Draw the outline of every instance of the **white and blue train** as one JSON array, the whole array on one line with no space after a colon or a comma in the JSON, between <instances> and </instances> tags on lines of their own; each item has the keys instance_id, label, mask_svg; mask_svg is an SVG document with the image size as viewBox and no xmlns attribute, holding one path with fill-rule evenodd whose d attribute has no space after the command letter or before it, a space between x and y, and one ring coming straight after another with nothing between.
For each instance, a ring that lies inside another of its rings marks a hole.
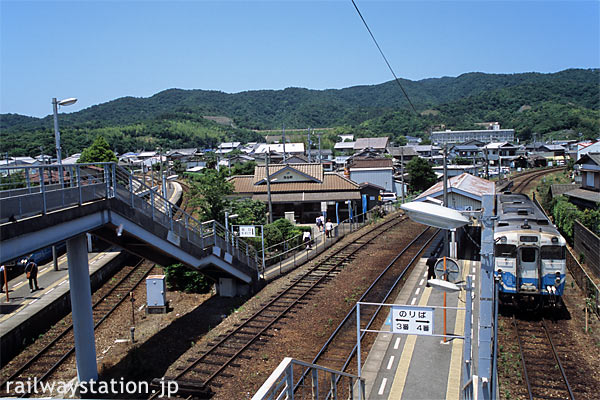
<instances>
[{"instance_id":1,"label":"white and blue train","mask_svg":"<svg viewBox=\"0 0 600 400\"><path fill-rule=\"evenodd\" d=\"M497 195L497 214L498 218L495 222L494 240L495 274L500 277L499 295L501 303L526 304L530 306L548 306L559 304L564 290L566 269L566 244L565 240L540 209L526 195L507 192Z\"/></svg>"}]
</instances>

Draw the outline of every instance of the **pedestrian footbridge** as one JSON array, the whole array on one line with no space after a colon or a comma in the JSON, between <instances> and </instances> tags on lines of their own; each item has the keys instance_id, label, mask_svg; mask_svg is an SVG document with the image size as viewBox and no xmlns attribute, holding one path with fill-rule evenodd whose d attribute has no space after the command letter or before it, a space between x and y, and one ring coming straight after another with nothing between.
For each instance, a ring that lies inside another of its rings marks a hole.
<instances>
[{"instance_id":1,"label":"pedestrian footbridge","mask_svg":"<svg viewBox=\"0 0 600 400\"><path fill-rule=\"evenodd\" d=\"M157 189L114 163L100 163L58 166L12 167L1 171L10 174L20 187L0 191L0 262L5 263L37 250L87 233L91 233L132 253L162 265L181 263L199 270L215 280L230 279L244 286L258 284L262 273L262 259L252 246L227 232L223 226L216 221L200 222L166 199Z\"/></svg>"}]
</instances>

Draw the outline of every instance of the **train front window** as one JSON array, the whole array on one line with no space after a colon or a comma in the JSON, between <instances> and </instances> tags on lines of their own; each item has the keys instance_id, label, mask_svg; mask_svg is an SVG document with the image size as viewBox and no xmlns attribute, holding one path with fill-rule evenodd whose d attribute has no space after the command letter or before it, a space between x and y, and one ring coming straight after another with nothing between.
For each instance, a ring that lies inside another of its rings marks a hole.
<instances>
[{"instance_id":1,"label":"train front window","mask_svg":"<svg viewBox=\"0 0 600 400\"><path fill-rule=\"evenodd\" d=\"M538 249L531 247L526 247L521 249L521 261L527 263L535 262L536 260L536 250Z\"/></svg>"},{"instance_id":2,"label":"train front window","mask_svg":"<svg viewBox=\"0 0 600 400\"><path fill-rule=\"evenodd\" d=\"M541 258L545 260L564 260L566 257L566 251L564 246L545 245L547 246L541 246Z\"/></svg>"},{"instance_id":3,"label":"train front window","mask_svg":"<svg viewBox=\"0 0 600 400\"><path fill-rule=\"evenodd\" d=\"M496 244L495 249L495 257L516 258L516 247L515 245L505 244Z\"/></svg>"}]
</instances>

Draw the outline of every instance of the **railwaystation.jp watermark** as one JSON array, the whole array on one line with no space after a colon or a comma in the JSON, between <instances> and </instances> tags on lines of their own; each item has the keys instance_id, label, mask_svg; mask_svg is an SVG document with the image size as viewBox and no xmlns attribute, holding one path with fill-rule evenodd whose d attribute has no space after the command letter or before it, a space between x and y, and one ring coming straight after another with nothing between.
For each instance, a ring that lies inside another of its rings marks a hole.
<instances>
[{"instance_id":1,"label":"railwaystation.jp watermark","mask_svg":"<svg viewBox=\"0 0 600 400\"><path fill-rule=\"evenodd\" d=\"M179 387L177 382L161 379L160 384L158 388L150 387L150 383L143 381L127 381L122 378L117 380L113 379L106 381L94 381L94 380L78 382L76 380L68 381L39 381L36 377L21 381L10 381L6 382L5 387L6 394L28 395L43 395L52 396L57 395L63 397L73 397L77 395L83 398L87 396L97 397L103 395L116 395L123 394L144 396L158 394L158 398L168 398L174 395L178 392Z\"/></svg>"}]
</instances>

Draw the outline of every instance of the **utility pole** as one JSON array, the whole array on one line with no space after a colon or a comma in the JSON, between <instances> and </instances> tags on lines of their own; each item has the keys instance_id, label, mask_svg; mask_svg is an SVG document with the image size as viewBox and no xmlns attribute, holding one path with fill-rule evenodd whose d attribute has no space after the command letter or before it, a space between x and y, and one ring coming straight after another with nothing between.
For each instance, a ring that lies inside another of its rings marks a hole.
<instances>
[{"instance_id":1,"label":"utility pole","mask_svg":"<svg viewBox=\"0 0 600 400\"><path fill-rule=\"evenodd\" d=\"M448 207L448 200L447 193L448 189L447 178L448 180L447 173L447 144L444 144L444 152L443 161L444 165L443 172L443 199L444 207ZM444 256L449 256L448 230L444 230Z\"/></svg>"},{"instance_id":2,"label":"utility pole","mask_svg":"<svg viewBox=\"0 0 600 400\"><path fill-rule=\"evenodd\" d=\"M286 142L285 135L285 126L283 123L282 128L282 132L283 150L283 163L286 164L286 150L285 146Z\"/></svg>"},{"instance_id":3,"label":"utility pole","mask_svg":"<svg viewBox=\"0 0 600 400\"><path fill-rule=\"evenodd\" d=\"M404 176L404 167L403 150L403 146L401 146L401 186L402 184L401 191L401 201L403 205L405 201L405 195Z\"/></svg>"},{"instance_id":4,"label":"utility pole","mask_svg":"<svg viewBox=\"0 0 600 400\"><path fill-rule=\"evenodd\" d=\"M308 161L310 164L311 160L311 147L310 130L310 126L308 129L307 137L308 155Z\"/></svg>"},{"instance_id":5,"label":"utility pole","mask_svg":"<svg viewBox=\"0 0 600 400\"><path fill-rule=\"evenodd\" d=\"M318 135L319 141L319 162L321 165L322 161L322 157L321 144L321 137L322 133L320 132L316 135Z\"/></svg>"},{"instance_id":6,"label":"utility pole","mask_svg":"<svg viewBox=\"0 0 600 400\"><path fill-rule=\"evenodd\" d=\"M486 179L490 180L489 179L489 160L488 149L486 145L485 150L485 165L486 163L485 169L485 173Z\"/></svg>"},{"instance_id":7,"label":"utility pole","mask_svg":"<svg viewBox=\"0 0 600 400\"><path fill-rule=\"evenodd\" d=\"M266 171L265 169L267 184L268 206L269 218L268 220L270 224L271 223L273 222L272 207L271 193L270 186L269 165L270 157L270 148L267 152L266 157Z\"/></svg>"}]
</instances>

